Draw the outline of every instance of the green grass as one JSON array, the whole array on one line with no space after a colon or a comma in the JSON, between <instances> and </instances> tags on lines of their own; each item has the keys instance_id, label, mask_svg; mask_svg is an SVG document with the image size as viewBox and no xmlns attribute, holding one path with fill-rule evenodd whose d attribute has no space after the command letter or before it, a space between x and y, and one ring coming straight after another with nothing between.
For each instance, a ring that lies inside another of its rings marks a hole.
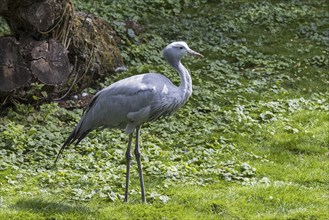
<instances>
[{"instance_id":1,"label":"green grass","mask_svg":"<svg viewBox=\"0 0 329 220\"><path fill-rule=\"evenodd\" d=\"M58 200L48 197L15 198L11 199L12 205L4 209L1 214L2 219L20 218L31 219L46 219L50 217L60 219L159 219L163 218L168 219L217 219L221 218L226 219L238 218L257 219L275 219L288 218L297 219L308 218L325 219L329 216L324 212L328 207L327 200L328 195L322 190L318 188L310 188L296 184L277 181L270 184L264 183L259 183L253 186L241 186L240 184L228 183L217 184L207 187L183 186L170 188L168 193L173 195L167 204L155 203L144 205L134 200L129 204L125 204L120 201L112 203L94 200L88 202L87 204L79 202L70 202L63 200Z\"/></svg>"},{"instance_id":2,"label":"green grass","mask_svg":"<svg viewBox=\"0 0 329 220\"><path fill-rule=\"evenodd\" d=\"M75 8L97 14L113 24L123 43L120 48L130 71L111 77L86 91L95 91L118 80L134 74L153 71L160 72L177 82L177 74L166 65L160 55L162 48L168 43L175 40L185 40L195 50L205 55L205 59L183 59L191 71L193 82L193 94L189 102L172 117L145 126L142 130L142 159L148 204L141 204L139 184L136 162L132 160L132 167L129 204L123 203L125 170L124 155L128 137L121 131L94 131L76 147L72 146L65 151L57 166L52 167L57 151L82 115L82 109L65 110L54 103L46 103L37 108L29 105L18 105L0 114L0 219L329 219L329 121L328 22L327 1L220 1L135 1L93 1L75 0ZM128 19L144 24L144 30L138 37L129 37L122 21ZM6 26L0 24L0 30L7 31Z\"/></svg>"}]
</instances>

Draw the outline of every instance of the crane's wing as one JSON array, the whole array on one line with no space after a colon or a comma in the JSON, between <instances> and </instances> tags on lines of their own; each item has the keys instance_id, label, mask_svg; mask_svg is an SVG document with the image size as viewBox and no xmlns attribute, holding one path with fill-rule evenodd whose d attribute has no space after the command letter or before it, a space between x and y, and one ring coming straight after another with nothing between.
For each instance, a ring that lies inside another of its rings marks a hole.
<instances>
[{"instance_id":1,"label":"crane's wing","mask_svg":"<svg viewBox=\"0 0 329 220\"><path fill-rule=\"evenodd\" d=\"M160 74L152 73L137 75L119 81L99 91L91 100L85 111L84 115L78 124L66 140L58 154L55 163L64 150L66 146L76 141L77 139L76 145L92 130L100 127L117 128L125 128L127 133L132 133L137 125L149 120L153 120L159 117L164 113L160 111L160 108L155 106L155 103L161 103L162 96L168 94L168 91L172 91L176 88L168 78Z\"/></svg>"}]
</instances>

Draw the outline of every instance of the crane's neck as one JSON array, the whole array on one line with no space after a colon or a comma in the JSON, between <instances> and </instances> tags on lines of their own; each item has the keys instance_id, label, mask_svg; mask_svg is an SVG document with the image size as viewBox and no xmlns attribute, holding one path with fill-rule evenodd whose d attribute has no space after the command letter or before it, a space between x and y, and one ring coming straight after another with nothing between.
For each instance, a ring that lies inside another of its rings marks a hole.
<instances>
[{"instance_id":1,"label":"crane's neck","mask_svg":"<svg viewBox=\"0 0 329 220\"><path fill-rule=\"evenodd\" d=\"M179 61L177 66L175 68L179 74L180 76L180 80L179 91L182 96L185 102L191 95L192 93L192 80L190 75L188 71L183 64Z\"/></svg>"}]
</instances>

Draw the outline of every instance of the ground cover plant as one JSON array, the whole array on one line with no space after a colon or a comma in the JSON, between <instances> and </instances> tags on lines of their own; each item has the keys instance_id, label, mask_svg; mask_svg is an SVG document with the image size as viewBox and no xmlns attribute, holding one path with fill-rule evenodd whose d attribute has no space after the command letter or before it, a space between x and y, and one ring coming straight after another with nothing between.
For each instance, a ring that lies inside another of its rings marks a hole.
<instances>
[{"instance_id":1,"label":"ground cover plant","mask_svg":"<svg viewBox=\"0 0 329 220\"><path fill-rule=\"evenodd\" d=\"M186 40L192 48L202 53L206 58L183 60L191 72L193 80L193 94L189 102L172 117L149 125L142 133L142 158L148 205L141 204L136 162L132 163L130 204L123 204L125 165L124 155L128 136L120 131L105 131L92 132L79 146L68 149L55 168L53 164L57 151L82 115L82 108L66 109L59 107L58 102L46 103L38 107L20 104L1 113L0 124L0 219L329 219L329 191L329 22L328 2L324 0L316 1L301 0L277 1L192 1L188 0L126 1L97 1L75 0L75 8L99 15L112 23L122 39L122 52L129 70L110 78L83 92L94 93L99 89L127 76L147 72L161 72L177 83L177 74L167 66L161 56L161 50L167 44L175 40ZM127 26L124 20L143 25L144 30L138 34L135 28ZM6 32L4 25L0 30Z\"/></svg>"}]
</instances>

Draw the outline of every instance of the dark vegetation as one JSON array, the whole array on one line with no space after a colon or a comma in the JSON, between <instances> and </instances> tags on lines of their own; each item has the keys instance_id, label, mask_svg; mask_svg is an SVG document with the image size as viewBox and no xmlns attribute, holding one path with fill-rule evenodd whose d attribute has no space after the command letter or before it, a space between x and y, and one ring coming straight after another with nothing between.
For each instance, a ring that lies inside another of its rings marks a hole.
<instances>
[{"instance_id":1,"label":"dark vegetation","mask_svg":"<svg viewBox=\"0 0 329 220\"><path fill-rule=\"evenodd\" d=\"M117 68L123 65L121 56L117 44L118 38L113 29L106 21L91 14L75 11L70 0L40 0L36 1L26 0L3 0L0 6L0 16L7 22L9 31L4 36L0 36L0 45L2 49L0 55L0 97L1 108L17 102L33 104L51 100L51 101L65 98L68 94L79 91L84 88L93 85L96 79L100 80L116 72Z\"/></svg>"}]
</instances>

